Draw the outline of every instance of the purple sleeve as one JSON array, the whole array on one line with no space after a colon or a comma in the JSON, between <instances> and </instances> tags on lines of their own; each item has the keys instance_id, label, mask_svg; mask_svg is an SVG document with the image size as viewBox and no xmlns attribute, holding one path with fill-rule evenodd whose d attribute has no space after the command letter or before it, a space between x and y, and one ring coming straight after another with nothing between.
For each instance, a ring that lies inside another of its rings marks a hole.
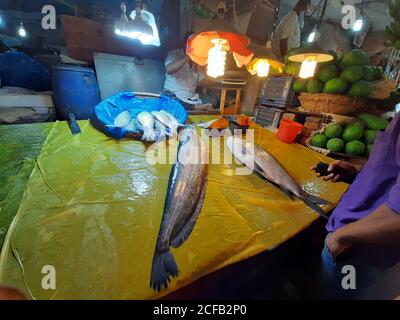
<instances>
[{"instance_id":1,"label":"purple sleeve","mask_svg":"<svg viewBox=\"0 0 400 320\"><path fill-rule=\"evenodd\" d=\"M390 190L388 199L386 203L387 206L397 213L400 214L400 173L395 184ZM399 137L397 144L397 149L396 154L397 152L397 157L396 162L397 160L397 166L400 167L400 139Z\"/></svg>"},{"instance_id":2,"label":"purple sleeve","mask_svg":"<svg viewBox=\"0 0 400 320\"><path fill-rule=\"evenodd\" d=\"M400 174L395 185L390 190L388 199L386 203L387 206L397 213L400 214Z\"/></svg>"}]
</instances>

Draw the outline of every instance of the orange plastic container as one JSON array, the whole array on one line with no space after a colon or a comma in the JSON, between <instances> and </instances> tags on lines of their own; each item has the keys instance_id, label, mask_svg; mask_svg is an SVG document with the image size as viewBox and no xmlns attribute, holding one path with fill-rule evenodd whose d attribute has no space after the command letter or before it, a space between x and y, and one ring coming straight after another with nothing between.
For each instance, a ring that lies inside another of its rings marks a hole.
<instances>
[{"instance_id":1,"label":"orange plastic container","mask_svg":"<svg viewBox=\"0 0 400 320\"><path fill-rule=\"evenodd\" d=\"M282 142L290 144L294 142L296 138L301 132L304 126L294 121L286 119L282 119L278 130L277 137Z\"/></svg>"}]
</instances>

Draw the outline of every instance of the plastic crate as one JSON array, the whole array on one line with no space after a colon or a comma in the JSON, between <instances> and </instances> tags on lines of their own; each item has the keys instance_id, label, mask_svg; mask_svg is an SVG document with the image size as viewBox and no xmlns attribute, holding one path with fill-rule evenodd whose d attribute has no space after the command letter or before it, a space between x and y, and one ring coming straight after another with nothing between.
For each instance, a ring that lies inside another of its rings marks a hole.
<instances>
[{"instance_id":1,"label":"plastic crate","mask_svg":"<svg viewBox=\"0 0 400 320\"><path fill-rule=\"evenodd\" d=\"M268 107L266 106L256 106L254 112L254 122L260 126L272 129L277 129L282 118L284 114L283 110Z\"/></svg>"},{"instance_id":2,"label":"plastic crate","mask_svg":"<svg viewBox=\"0 0 400 320\"><path fill-rule=\"evenodd\" d=\"M278 77L270 77L265 80L261 88L259 101L261 105L273 106L281 108L292 106L295 98L295 93L292 87L294 82L295 78L291 76L280 76Z\"/></svg>"}]
</instances>

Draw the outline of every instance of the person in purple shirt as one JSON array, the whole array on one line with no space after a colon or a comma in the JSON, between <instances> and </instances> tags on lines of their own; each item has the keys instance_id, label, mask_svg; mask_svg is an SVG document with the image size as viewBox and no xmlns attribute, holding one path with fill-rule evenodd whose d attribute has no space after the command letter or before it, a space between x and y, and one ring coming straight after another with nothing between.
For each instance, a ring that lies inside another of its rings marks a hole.
<instances>
[{"instance_id":1,"label":"person in purple shirt","mask_svg":"<svg viewBox=\"0 0 400 320\"><path fill-rule=\"evenodd\" d=\"M379 133L368 161L363 168L343 161L337 161L330 165L329 172L333 172L334 168L339 168L355 172L357 176L330 217L327 227L328 234L322 254L322 281L326 294L324 298L357 299L393 299L400 295L400 113L391 123L387 130ZM341 182L341 177L332 173L324 178L326 181ZM355 279L347 277L354 271Z\"/></svg>"}]
</instances>

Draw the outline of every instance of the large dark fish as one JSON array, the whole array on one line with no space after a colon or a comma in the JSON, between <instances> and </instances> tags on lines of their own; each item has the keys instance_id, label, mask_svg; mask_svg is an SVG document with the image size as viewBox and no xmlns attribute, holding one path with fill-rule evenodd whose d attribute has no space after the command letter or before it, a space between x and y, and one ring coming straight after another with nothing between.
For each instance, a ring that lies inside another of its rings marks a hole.
<instances>
[{"instance_id":1,"label":"large dark fish","mask_svg":"<svg viewBox=\"0 0 400 320\"><path fill-rule=\"evenodd\" d=\"M178 151L178 158L171 171L168 190L165 204L163 217L158 236L152 267L150 285L153 289L159 291L167 288L171 278L179 275L178 267L170 250L171 247L176 248L180 247L188 238L194 228L201 211L205 196L208 168L207 161L200 161L206 159L207 151L199 136L196 132L193 126L188 126L182 131ZM186 157L190 154L190 158Z\"/></svg>"},{"instance_id":2,"label":"large dark fish","mask_svg":"<svg viewBox=\"0 0 400 320\"><path fill-rule=\"evenodd\" d=\"M294 195L304 201L306 205L307 205L323 217L327 218L326 214L319 205L324 205L331 204L325 200L312 195L303 190L299 184L295 181L277 159L258 145L243 141L241 138L235 137L229 137L227 140L227 145L229 149L237 159L251 171L259 175L284 191L292 200Z\"/></svg>"}]
</instances>

